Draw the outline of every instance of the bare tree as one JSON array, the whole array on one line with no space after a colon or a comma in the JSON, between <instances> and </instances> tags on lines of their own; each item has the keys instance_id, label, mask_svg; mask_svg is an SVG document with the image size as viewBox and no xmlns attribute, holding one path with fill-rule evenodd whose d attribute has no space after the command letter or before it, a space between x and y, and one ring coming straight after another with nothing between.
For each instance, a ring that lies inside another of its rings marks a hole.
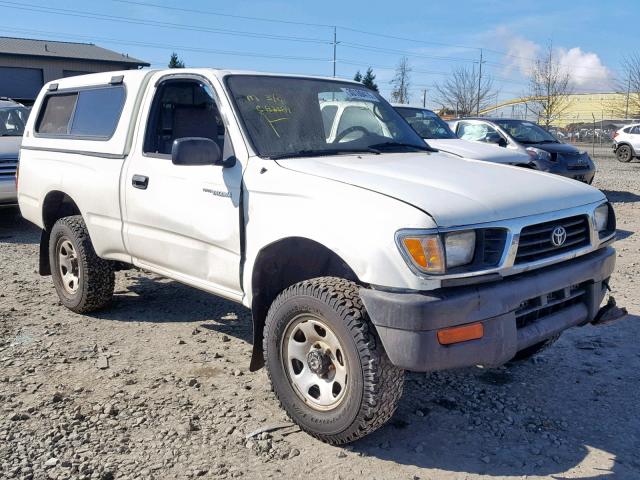
<instances>
[{"instance_id":1,"label":"bare tree","mask_svg":"<svg viewBox=\"0 0 640 480\"><path fill-rule=\"evenodd\" d=\"M481 79L478 71L476 71L475 67L471 68L461 66L453 69L451 75L441 83L435 85L435 98L436 102L452 110L457 112L459 116L468 116L491 105L497 96L497 92L494 88L492 78L487 75L483 75Z\"/></svg>"},{"instance_id":2,"label":"bare tree","mask_svg":"<svg viewBox=\"0 0 640 480\"><path fill-rule=\"evenodd\" d=\"M528 108L538 116L539 121L547 128L555 121L561 118L563 113L570 107L572 90L570 73L554 60L552 45L549 45L545 54L534 61L529 77L529 97Z\"/></svg>"},{"instance_id":3,"label":"bare tree","mask_svg":"<svg viewBox=\"0 0 640 480\"><path fill-rule=\"evenodd\" d=\"M610 106L612 113L616 116L623 118L636 118L640 117L640 54L636 52L630 54L624 58L622 63L621 76L617 79L616 91L621 92L622 101L616 100L612 101Z\"/></svg>"},{"instance_id":4,"label":"bare tree","mask_svg":"<svg viewBox=\"0 0 640 480\"><path fill-rule=\"evenodd\" d=\"M390 83L393 87L391 94L392 101L398 103L404 104L409 103L410 93L409 95L410 81L410 74L412 70L407 57L402 57L396 69L396 73Z\"/></svg>"}]
</instances>

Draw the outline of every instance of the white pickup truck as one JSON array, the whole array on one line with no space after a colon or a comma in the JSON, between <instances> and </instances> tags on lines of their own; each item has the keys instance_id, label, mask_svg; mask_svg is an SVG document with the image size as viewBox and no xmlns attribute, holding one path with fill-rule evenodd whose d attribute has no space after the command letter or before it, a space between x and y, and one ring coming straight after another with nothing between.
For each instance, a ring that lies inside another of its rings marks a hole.
<instances>
[{"instance_id":1,"label":"white pickup truck","mask_svg":"<svg viewBox=\"0 0 640 480\"><path fill-rule=\"evenodd\" d=\"M306 431L332 444L348 443L376 429L391 417L402 394L404 370L429 371L477 365L495 366L532 355L555 339L565 329L619 316L611 305L601 308L614 266L615 217L611 206L599 190L572 180L515 167L451 157L433 151L383 98L357 83L333 79L205 69L102 73L63 79L46 85L38 96L24 132L18 182L19 203L23 216L41 228L40 274L50 274L62 303L77 313L106 307L113 295L115 270L136 266L240 303L252 310L254 338L251 370L266 365L274 390L286 412ZM342 114L339 129L323 105L352 102L356 110Z\"/></svg>"}]
</instances>

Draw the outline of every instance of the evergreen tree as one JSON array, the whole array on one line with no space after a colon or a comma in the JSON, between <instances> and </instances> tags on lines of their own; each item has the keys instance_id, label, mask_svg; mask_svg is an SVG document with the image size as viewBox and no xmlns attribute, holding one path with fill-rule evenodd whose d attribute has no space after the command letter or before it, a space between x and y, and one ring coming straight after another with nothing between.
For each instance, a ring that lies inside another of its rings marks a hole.
<instances>
[{"instance_id":1,"label":"evergreen tree","mask_svg":"<svg viewBox=\"0 0 640 480\"><path fill-rule=\"evenodd\" d=\"M358 82L362 82L363 77L359 70L358 70L354 76L354 81Z\"/></svg>"},{"instance_id":2,"label":"evergreen tree","mask_svg":"<svg viewBox=\"0 0 640 480\"><path fill-rule=\"evenodd\" d=\"M371 90L378 92L379 90L377 85L374 80L375 80L376 76L373 72L373 71L371 67L369 67L366 72L361 81L365 86Z\"/></svg>"},{"instance_id":3,"label":"evergreen tree","mask_svg":"<svg viewBox=\"0 0 640 480\"><path fill-rule=\"evenodd\" d=\"M177 53L173 52L170 59L168 66L170 68L185 68L185 65L183 61L178 57Z\"/></svg>"}]
</instances>

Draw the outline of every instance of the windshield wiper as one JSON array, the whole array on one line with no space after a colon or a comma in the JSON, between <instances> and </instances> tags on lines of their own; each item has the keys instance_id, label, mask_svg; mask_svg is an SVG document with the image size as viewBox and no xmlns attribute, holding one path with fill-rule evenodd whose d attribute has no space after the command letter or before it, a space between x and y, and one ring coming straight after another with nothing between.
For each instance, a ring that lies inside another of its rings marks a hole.
<instances>
[{"instance_id":1,"label":"windshield wiper","mask_svg":"<svg viewBox=\"0 0 640 480\"><path fill-rule=\"evenodd\" d=\"M399 142L390 141L388 142L384 142L368 146L369 148L378 150L382 148L393 147L412 148L419 151L436 152L439 150L433 148L426 145L418 145Z\"/></svg>"},{"instance_id":2,"label":"windshield wiper","mask_svg":"<svg viewBox=\"0 0 640 480\"><path fill-rule=\"evenodd\" d=\"M267 158L274 160L287 158L304 157L325 156L345 154L370 153L379 154L382 152L374 148L367 147L368 148L350 149L314 149L302 150L295 152L291 152L278 154L268 155Z\"/></svg>"}]
</instances>

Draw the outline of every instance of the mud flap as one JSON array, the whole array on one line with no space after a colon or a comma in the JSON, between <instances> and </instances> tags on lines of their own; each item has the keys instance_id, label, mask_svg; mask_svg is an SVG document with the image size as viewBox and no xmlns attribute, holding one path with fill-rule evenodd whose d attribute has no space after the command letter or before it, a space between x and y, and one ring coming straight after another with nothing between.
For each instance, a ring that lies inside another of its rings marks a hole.
<instances>
[{"instance_id":1,"label":"mud flap","mask_svg":"<svg viewBox=\"0 0 640 480\"><path fill-rule=\"evenodd\" d=\"M49 259L49 246L50 232L44 228L41 232L41 236L39 250L39 274L42 276L46 276L51 275L51 271Z\"/></svg>"},{"instance_id":2,"label":"mud flap","mask_svg":"<svg viewBox=\"0 0 640 480\"><path fill-rule=\"evenodd\" d=\"M622 319L628 315L627 309L623 307L618 307L614 297L610 296L606 305L600 309L595 317L590 324L597 325L601 325L611 323L618 320Z\"/></svg>"}]
</instances>

